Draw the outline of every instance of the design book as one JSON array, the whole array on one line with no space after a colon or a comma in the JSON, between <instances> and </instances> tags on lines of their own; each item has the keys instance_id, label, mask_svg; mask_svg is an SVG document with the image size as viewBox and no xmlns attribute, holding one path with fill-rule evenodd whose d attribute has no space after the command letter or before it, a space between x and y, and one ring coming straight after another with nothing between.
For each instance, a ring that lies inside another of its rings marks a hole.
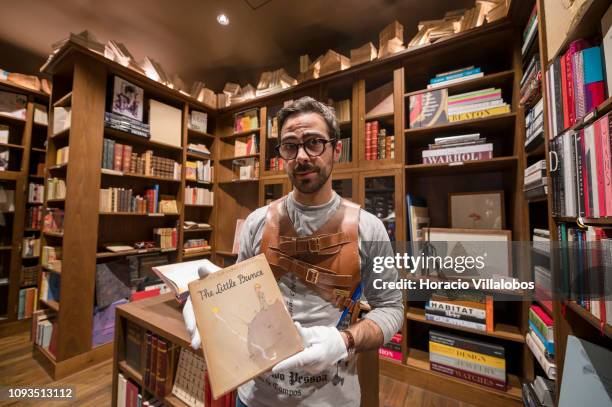
<instances>
[{"instance_id":1,"label":"design book","mask_svg":"<svg viewBox=\"0 0 612 407\"><path fill-rule=\"evenodd\" d=\"M219 271L205 278L189 283L189 289L197 324L209 373L212 392L215 399L268 370L281 361L303 350L301 338L285 306L284 301L268 262L262 254Z\"/></svg>"}]
</instances>

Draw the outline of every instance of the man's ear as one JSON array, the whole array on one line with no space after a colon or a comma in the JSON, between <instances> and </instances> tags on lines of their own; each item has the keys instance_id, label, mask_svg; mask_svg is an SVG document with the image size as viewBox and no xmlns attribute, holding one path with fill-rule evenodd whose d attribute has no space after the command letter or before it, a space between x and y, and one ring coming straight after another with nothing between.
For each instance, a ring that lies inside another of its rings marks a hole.
<instances>
[{"instance_id":1,"label":"man's ear","mask_svg":"<svg viewBox=\"0 0 612 407\"><path fill-rule=\"evenodd\" d=\"M336 164L339 160L341 154L342 148L342 142L341 140L337 140L335 143L335 146L333 152L333 159Z\"/></svg>"}]
</instances>

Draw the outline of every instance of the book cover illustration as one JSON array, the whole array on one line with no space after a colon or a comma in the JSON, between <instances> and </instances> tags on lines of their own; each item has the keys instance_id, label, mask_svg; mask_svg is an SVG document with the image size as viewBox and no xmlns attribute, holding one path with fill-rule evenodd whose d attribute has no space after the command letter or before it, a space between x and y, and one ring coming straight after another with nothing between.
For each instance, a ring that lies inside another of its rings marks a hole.
<instances>
[{"instance_id":1,"label":"book cover illustration","mask_svg":"<svg viewBox=\"0 0 612 407\"><path fill-rule=\"evenodd\" d=\"M213 397L217 398L271 368L278 363L303 349L302 341L285 306L284 301L269 265L262 254L219 271L204 279L195 281L189 284L189 290L209 372Z\"/></svg>"},{"instance_id":2,"label":"book cover illustration","mask_svg":"<svg viewBox=\"0 0 612 407\"><path fill-rule=\"evenodd\" d=\"M432 91L425 92L415 95L410 96L409 101L409 124L410 128L419 128L445 124L448 123L447 112L448 94L447 89L441 89Z\"/></svg>"},{"instance_id":3,"label":"book cover illustration","mask_svg":"<svg viewBox=\"0 0 612 407\"><path fill-rule=\"evenodd\" d=\"M113 95L112 102L112 112L140 121L143 121L143 106L144 94L143 89L119 77L114 77Z\"/></svg>"}]
</instances>

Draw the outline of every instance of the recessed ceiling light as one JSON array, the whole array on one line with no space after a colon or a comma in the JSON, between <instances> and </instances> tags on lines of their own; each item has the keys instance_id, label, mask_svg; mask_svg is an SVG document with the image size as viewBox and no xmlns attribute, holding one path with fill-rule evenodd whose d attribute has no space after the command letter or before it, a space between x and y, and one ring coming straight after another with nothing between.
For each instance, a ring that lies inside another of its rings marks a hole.
<instances>
[{"instance_id":1,"label":"recessed ceiling light","mask_svg":"<svg viewBox=\"0 0 612 407\"><path fill-rule=\"evenodd\" d=\"M229 24L229 18L224 14L222 13L218 15L217 18L218 23L224 26L230 25Z\"/></svg>"}]
</instances>

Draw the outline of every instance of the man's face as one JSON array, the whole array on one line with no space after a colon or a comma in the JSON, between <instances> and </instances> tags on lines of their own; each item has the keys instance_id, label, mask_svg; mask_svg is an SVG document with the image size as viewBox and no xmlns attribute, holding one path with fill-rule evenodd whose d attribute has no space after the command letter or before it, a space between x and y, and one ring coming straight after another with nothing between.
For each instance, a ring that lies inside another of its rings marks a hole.
<instances>
[{"instance_id":1,"label":"man's face","mask_svg":"<svg viewBox=\"0 0 612 407\"><path fill-rule=\"evenodd\" d=\"M334 159L337 159L341 150L341 144L337 143L335 150L331 143L325 143L323 154L315 157L309 156L303 147L299 148L295 159L286 160L286 170L293 185L302 193L313 193L319 190L326 182L330 177L333 166ZM281 130L281 143L304 143L312 139L330 139L329 132L325 121L319 114L313 113L302 113L291 116L285 121Z\"/></svg>"}]
</instances>

